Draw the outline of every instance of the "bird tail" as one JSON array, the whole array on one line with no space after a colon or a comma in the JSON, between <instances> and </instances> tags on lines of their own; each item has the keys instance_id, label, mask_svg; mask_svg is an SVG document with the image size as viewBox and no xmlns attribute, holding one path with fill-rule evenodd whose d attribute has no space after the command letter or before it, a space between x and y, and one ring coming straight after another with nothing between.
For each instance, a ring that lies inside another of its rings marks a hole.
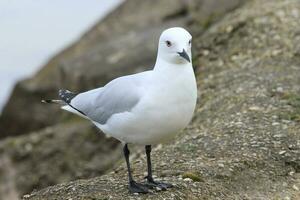
<instances>
[{"instance_id":1,"label":"bird tail","mask_svg":"<svg viewBox=\"0 0 300 200\"><path fill-rule=\"evenodd\" d=\"M58 104L63 106L65 105L69 105L72 99L77 96L77 94L70 91L64 89L60 89L59 92L59 97L62 99L58 100L53 100L49 99L40 101L43 103L51 103Z\"/></svg>"},{"instance_id":2,"label":"bird tail","mask_svg":"<svg viewBox=\"0 0 300 200\"><path fill-rule=\"evenodd\" d=\"M60 105L61 109L65 110L78 115L84 118L88 119L88 117L83 112L71 105L71 101L75 96L76 98L77 94L64 89L60 89L59 92L59 98L60 96L61 100L53 100L49 99L45 100L41 100L42 103L53 104L51 103Z\"/></svg>"},{"instance_id":3,"label":"bird tail","mask_svg":"<svg viewBox=\"0 0 300 200\"><path fill-rule=\"evenodd\" d=\"M49 99L45 100L41 100L42 103L47 103L52 104L50 103L57 104L58 104L62 106L67 105L63 100L52 100Z\"/></svg>"}]
</instances>

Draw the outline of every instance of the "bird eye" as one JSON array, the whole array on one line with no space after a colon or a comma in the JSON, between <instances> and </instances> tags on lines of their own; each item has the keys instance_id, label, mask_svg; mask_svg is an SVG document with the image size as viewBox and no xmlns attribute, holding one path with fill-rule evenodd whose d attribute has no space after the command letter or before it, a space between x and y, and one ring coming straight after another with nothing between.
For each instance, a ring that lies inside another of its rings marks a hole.
<instances>
[{"instance_id":1,"label":"bird eye","mask_svg":"<svg viewBox=\"0 0 300 200\"><path fill-rule=\"evenodd\" d=\"M172 46L172 43L168 40L167 39L166 44L169 48L170 47Z\"/></svg>"},{"instance_id":2,"label":"bird eye","mask_svg":"<svg viewBox=\"0 0 300 200\"><path fill-rule=\"evenodd\" d=\"M189 41L189 45L191 45L191 38Z\"/></svg>"}]
</instances>

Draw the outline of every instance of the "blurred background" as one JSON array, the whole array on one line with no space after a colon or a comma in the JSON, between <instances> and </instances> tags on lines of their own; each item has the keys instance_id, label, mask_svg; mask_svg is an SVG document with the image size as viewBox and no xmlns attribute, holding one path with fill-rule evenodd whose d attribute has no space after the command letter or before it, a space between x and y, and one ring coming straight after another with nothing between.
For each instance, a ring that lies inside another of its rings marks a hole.
<instances>
[{"instance_id":1,"label":"blurred background","mask_svg":"<svg viewBox=\"0 0 300 200\"><path fill-rule=\"evenodd\" d=\"M90 0L88 4L83 2L61 1L55 0L50 2L44 0L40 1L28 0L24 1L10 0L0 0L0 21L1 25L0 52L0 67L1 72L0 77L1 92L0 95L0 111L2 109L7 100L16 81L26 78L34 73L53 55L72 43L81 36L83 32L89 28L102 18L123 1L121 0L114 0L108 1L100 0Z\"/></svg>"},{"instance_id":2,"label":"blurred background","mask_svg":"<svg viewBox=\"0 0 300 200\"><path fill-rule=\"evenodd\" d=\"M64 1L28 0L21 1L13 0L0 0L0 7L0 107L1 111L0 120L0 199L17 199L22 195L51 185L76 179L94 177L103 174L122 162L121 153L118 142L112 138L107 138L90 123L75 116L62 111L56 105L45 105L40 103L41 99L56 98L58 89L63 88L78 92L101 86L116 77L141 71L152 68L156 55L157 40L162 30L174 26L181 26L186 28L196 37L203 33L209 26L229 12L242 5L246 1L240 0L115 0ZM194 57L200 52L194 52Z\"/></svg>"}]
</instances>

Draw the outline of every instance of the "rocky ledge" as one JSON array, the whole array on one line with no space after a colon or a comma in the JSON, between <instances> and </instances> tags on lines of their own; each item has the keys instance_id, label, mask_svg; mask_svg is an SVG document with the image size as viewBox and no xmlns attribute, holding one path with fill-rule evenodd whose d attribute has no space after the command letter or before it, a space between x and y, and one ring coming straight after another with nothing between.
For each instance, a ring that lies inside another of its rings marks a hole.
<instances>
[{"instance_id":1,"label":"rocky ledge","mask_svg":"<svg viewBox=\"0 0 300 200\"><path fill-rule=\"evenodd\" d=\"M300 199L300 45L300 3L296 0L265 1L255 0L248 2L243 6L228 14L220 21L211 27L203 34L197 34L197 25L193 23L194 37L194 59L199 89L199 101L195 116L190 126L179 135L173 143L157 146L153 151L153 161L156 174L159 178L175 184L175 188L162 192L153 191L153 193L145 195L135 195L129 194L127 188L126 168L123 164L107 174L100 177L60 184L23 196L25 200L52 199L158 199ZM146 169L144 156L142 154L133 160L134 174L142 182Z\"/></svg>"}]
</instances>

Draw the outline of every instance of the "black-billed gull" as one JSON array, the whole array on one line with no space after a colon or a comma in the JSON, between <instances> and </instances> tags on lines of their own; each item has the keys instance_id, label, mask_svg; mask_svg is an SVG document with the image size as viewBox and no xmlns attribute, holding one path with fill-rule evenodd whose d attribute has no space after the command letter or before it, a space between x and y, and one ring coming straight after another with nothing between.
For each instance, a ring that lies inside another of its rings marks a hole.
<instances>
[{"instance_id":1,"label":"black-billed gull","mask_svg":"<svg viewBox=\"0 0 300 200\"><path fill-rule=\"evenodd\" d=\"M163 190L172 186L171 184L153 181L150 155L151 149L151 145L161 143L169 140L188 125L192 117L195 108L197 96L197 89L195 77L191 60L191 41L192 37L189 32L182 28L178 27L166 29L161 35L159 41L157 58L153 70L143 72L117 78L102 87L78 94L65 90L59 90L59 96L62 100L45 100L42 102L53 103L60 103L63 109L81 116L91 121L106 134L120 140L124 145L123 149L128 170L129 184L129 191L135 193L145 193L149 192L149 188L159 188ZM140 144L145 146L148 170L147 183L143 184L135 182L132 176L130 168L128 143Z\"/></svg>"}]
</instances>

